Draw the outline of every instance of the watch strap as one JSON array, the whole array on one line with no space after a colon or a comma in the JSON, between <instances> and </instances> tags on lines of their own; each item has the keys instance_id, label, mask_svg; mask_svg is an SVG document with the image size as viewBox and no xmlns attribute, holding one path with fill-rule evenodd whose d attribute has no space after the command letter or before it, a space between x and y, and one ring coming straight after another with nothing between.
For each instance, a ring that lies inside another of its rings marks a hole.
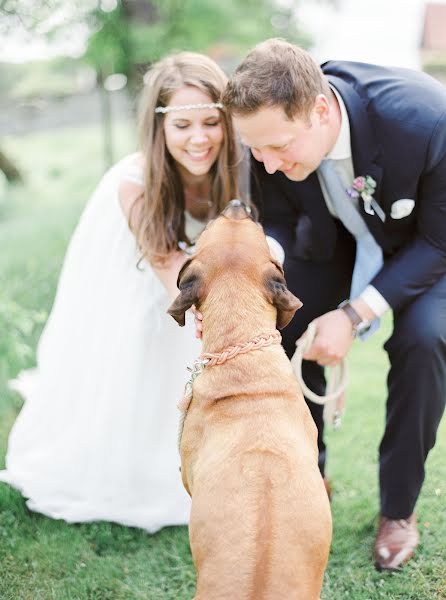
<instances>
[{"instance_id":1,"label":"watch strap","mask_svg":"<svg viewBox=\"0 0 446 600\"><path fill-rule=\"evenodd\" d=\"M359 314L354 308L348 300L340 304L338 308L344 311L347 316L352 324L354 330L355 332L359 325L363 323L363 320Z\"/></svg>"}]
</instances>

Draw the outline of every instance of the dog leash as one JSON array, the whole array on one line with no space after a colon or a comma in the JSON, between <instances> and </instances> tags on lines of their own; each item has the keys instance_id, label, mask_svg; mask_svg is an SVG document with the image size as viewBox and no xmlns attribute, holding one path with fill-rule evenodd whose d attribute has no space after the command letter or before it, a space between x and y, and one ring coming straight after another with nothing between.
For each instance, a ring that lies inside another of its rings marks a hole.
<instances>
[{"instance_id":1,"label":"dog leash","mask_svg":"<svg viewBox=\"0 0 446 600\"><path fill-rule=\"evenodd\" d=\"M186 382L183 397L177 405L181 413L178 436L178 448L180 448L185 419L191 402L193 397L193 384L196 378L203 372L204 368L220 365L240 354L244 354L251 351L260 349L275 344L280 344L282 338L279 330L269 334L261 334L249 341L241 344L230 346L223 351L218 353L202 353L199 358L195 360L192 367L186 367L190 373L189 380Z\"/></svg>"},{"instance_id":2,"label":"dog leash","mask_svg":"<svg viewBox=\"0 0 446 600\"><path fill-rule=\"evenodd\" d=\"M320 396L308 388L303 379L302 374L302 364L303 356L313 343L316 335L316 325L311 321L304 336L296 342L296 350L291 360L295 374L306 398L320 405L324 405L324 421L332 423L334 429L338 429L341 425L341 421L344 404L344 393L347 386L348 375L346 362L343 358L339 364L334 367L329 368L328 375L327 394Z\"/></svg>"}]
</instances>

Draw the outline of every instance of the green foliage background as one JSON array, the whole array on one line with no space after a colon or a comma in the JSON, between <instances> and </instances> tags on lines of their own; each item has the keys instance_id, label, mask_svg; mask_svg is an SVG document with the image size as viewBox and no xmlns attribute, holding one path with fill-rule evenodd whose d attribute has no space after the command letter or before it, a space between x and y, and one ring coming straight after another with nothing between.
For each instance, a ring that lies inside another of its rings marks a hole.
<instances>
[{"instance_id":1,"label":"green foliage background","mask_svg":"<svg viewBox=\"0 0 446 600\"><path fill-rule=\"evenodd\" d=\"M0 0L0 33L8 35L16 29L23 30L34 36L43 36L55 43L79 27L89 31L86 53L78 60L92 66L103 80L109 74L118 72L126 74L130 80L130 89L133 90L133 81L137 74L137 67L143 68L168 52L186 49L210 53L213 57L236 62L251 46L268 37L285 37L304 46L308 45L309 39L301 29L295 15L296 2L278 2L274 0L220 0L118 0L115 9L109 10L103 0L80 0L74 4L63 0L40 0L30 5L29 0ZM4 81L12 79L5 65L0 65ZM42 85L42 93L51 92L51 79L48 90ZM54 61L53 70L58 71L59 61Z\"/></svg>"}]
</instances>

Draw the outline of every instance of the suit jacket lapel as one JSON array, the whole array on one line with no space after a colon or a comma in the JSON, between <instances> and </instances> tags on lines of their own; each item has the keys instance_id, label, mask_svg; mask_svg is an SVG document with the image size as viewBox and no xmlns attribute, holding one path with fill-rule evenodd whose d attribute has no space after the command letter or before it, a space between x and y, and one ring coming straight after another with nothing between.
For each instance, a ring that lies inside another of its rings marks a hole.
<instances>
[{"instance_id":1,"label":"suit jacket lapel","mask_svg":"<svg viewBox=\"0 0 446 600\"><path fill-rule=\"evenodd\" d=\"M311 248L310 250L312 259L316 261L326 261L332 258L336 244L337 232L333 218L327 208L325 200L323 196L316 172L312 172L304 181L296 183L290 180L284 175L280 174L280 184L286 195L291 198L297 199L302 212L310 217L312 223L311 238ZM298 238L296 243L299 244Z\"/></svg>"},{"instance_id":2,"label":"suit jacket lapel","mask_svg":"<svg viewBox=\"0 0 446 600\"><path fill-rule=\"evenodd\" d=\"M383 170L379 163L380 155L380 150L377 144L364 103L354 88L338 77L329 75L328 80L339 92L343 99L349 116L352 155L355 177L369 175L374 179L377 185L373 198L381 205L380 201ZM382 222L377 214L370 215L364 211L364 202L359 198L359 207L361 214L369 229L380 245L384 245L384 234Z\"/></svg>"}]
</instances>

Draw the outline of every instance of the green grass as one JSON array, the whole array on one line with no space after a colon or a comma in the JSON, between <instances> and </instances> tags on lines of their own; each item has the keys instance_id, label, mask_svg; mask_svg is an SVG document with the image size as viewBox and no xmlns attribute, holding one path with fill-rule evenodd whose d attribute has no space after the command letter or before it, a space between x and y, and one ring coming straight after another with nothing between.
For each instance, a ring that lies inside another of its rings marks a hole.
<instances>
[{"instance_id":1,"label":"green grass","mask_svg":"<svg viewBox=\"0 0 446 600\"><path fill-rule=\"evenodd\" d=\"M373 340L355 347L350 360L351 378L343 427L339 432L329 432L329 470L334 489L332 505L334 520L334 539L322 597L326 600L430 600L446 598L446 559L445 552L446 526L446 467L443 459L446 449L446 423L440 429L437 445L428 459L426 481L417 508L421 532L421 545L416 557L402 572L394 575L376 573L371 558L378 503L377 476L377 449L384 422L386 357L381 347L390 329L389 319ZM66 245L82 208L102 172L100 140L96 129L77 129L2 140L5 150L19 161L27 177L26 186L0 190L0 385L0 467L3 466L8 433L21 404L19 397L7 389L6 382L23 368L33 365L35 347L44 319L50 308ZM139 530L106 523L70 525L29 512L18 492L0 483L0 600L133 600L142 599L185 600L193 597L195 576L190 555L186 528L167 528L152 537ZM117 132L120 156L133 148L132 135L123 123Z\"/></svg>"}]
</instances>

